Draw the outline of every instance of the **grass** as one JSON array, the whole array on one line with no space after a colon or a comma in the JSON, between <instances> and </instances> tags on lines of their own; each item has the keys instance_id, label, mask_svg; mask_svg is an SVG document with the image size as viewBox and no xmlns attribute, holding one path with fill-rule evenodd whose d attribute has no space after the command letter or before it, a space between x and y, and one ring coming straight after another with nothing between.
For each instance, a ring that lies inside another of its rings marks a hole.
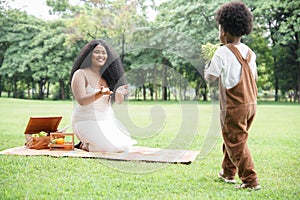
<instances>
[{"instance_id":1,"label":"grass","mask_svg":"<svg viewBox=\"0 0 300 200\"><path fill-rule=\"evenodd\" d=\"M204 145L209 154L202 153L191 165L111 161L99 159L63 158L24 156L0 155L0 199L299 199L299 192L300 172L299 168L300 160L299 150L300 137L299 133L300 105L287 103L278 104L270 103L259 103L257 116L250 131L249 144L255 163L255 168L258 173L262 187L260 191L237 190L231 185L224 184L218 180L216 175L220 168L222 157L221 145L222 141L221 137L215 137L207 144L204 140L210 129L219 130L214 126L219 120L213 116L214 106L209 103L192 104L185 102L180 103L168 102L129 102L127 106L128 112L126 117L132 120L123 121L134 128L129 127L139 144L147 146L165 148L170 146L176 148L183 147L200 151ZM59 115L63 116L60 128L70 124L73 101L37 101L0 98L0 150L24 145L24 131L30 116L42 116ZM152 125L153 120L161 126L157 133L152 135L150 130L158 128ZM197 133L189 135L189 131ZM151 117L151 109L154 110ZM117 111L117 116L121 116ZM197 129L194 129L196 123Z\"/></svg>"}]
</instances>

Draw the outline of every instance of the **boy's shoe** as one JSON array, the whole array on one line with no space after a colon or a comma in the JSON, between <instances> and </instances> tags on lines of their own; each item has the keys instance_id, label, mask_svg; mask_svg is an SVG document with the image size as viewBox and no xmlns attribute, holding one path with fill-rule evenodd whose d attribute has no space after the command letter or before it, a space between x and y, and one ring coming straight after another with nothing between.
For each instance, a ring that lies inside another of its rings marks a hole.
<instances>
[{"instance_id":1,"label":"boy's shoe","mask_svg":"<svg viewBox=\"0 0 300 200\"><path fill-rule=\"evenodd\" d=\"M256 181L255 180L254 184L247 183L243 183L239 185L238 185L234 188L239 189L245 189L256 190L260 190L261 188L260 184Z\"/></svg>"},{"instance_id":2,"label":"boy's shoe","mask_svg":"<svg viewBox=\"0 0 300 200\"><path fill-rule=\"evenodd\" d=\"M223 171L222 171L218 173L218 177L223 181L226 183L235 184L236 183L236 179L235 181L234 176L228 176L223 173Z\"/></svg>"}]
</instances>

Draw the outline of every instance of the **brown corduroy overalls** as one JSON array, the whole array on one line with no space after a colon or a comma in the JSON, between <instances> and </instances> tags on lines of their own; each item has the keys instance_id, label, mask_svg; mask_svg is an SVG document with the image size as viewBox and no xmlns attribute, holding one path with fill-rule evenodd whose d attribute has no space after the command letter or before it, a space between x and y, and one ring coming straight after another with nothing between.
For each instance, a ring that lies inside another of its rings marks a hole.
<instances>
[{"instance_id":1,"label":"brown corduroy overalls","mask_svg":"<svg viewBox=\"0 0 300 200\"><path fill-rule=\"evenodd\" d=\"M229 89L225 89L222 85L221 79L219 79L221 118L222 134L224 142L223 146L224 158L222 165L224 175L233 176L236 174L236 170L238 169L238 174L241 180L245 183L253 183L257 180L257 175L254 169L254 164L249 150L247 145L248 131L253 121L256 111L257 89L255 79L248 64L251 58L251 50L249 49L246 60L243 58L238 49L231 44L225 45L234 53L242 66L240 80L237 85Z\"/></svg>"}]
</instances>

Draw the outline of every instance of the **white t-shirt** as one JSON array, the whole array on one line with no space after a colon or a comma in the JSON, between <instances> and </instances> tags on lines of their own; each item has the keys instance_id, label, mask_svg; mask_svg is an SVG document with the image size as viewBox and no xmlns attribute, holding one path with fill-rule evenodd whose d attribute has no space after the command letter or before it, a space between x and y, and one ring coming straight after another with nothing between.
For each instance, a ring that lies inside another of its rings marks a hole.
<instances>
[{"instance_id":1,"label":"white t-shirt","mask_svg":"<svg viewBox=\"0 0 300 200\"><path fill-rule=\"evenodd\" d=\"M231 50L225 46L220 46L216 51L214 55L208 68L206 69L205 74L209 74L217 77L221 76L222 81L223 85L226 89L229 89L233 87L239 82L241 74L241 64ZM253 77L256 77L257 72L256 61L256 56L254 52L252 52L251 57L251 59L249 65L253 74ZM242 43L239 44L234 46L240 51L240 52L244 59L245 58L246 58L249 48L248 46Z\"/></svg>"}]
</instances>

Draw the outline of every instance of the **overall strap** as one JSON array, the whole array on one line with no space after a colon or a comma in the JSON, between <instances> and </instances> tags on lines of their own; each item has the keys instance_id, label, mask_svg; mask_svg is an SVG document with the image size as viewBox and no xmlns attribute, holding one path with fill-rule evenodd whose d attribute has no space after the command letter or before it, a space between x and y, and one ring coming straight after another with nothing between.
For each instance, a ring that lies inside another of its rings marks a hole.
<instances>
[{"instance_id":1,"label":"overall strap","mask_svg":"<svg viewBox=\"0 0 300 200\"><path fill-rule=\"evenodd\" d=\"M240 52L234 45L230 44L231 45L226 45L234 54L240 63L242 67L240 80L236 86L228 90L226 90L227 105L229 106L233 106L241 104L256 104L257 94L257 88L256 84L255 79L250 68L249 64L251 57L251 52L253 52L249 49L245 60L242 56Z\"/></svg>"},{"instance_id":2,"label":"overall strap","mask_svg":"<svg viewBox=\"0 0 300 200\"><path fill-rule=\"evenodd\" d=\"M249 64L251 60L251 58L252 52L250 48L249 47L246 57L246 62Z\"/></svg>"},{"instance_id":3,"label":"overall strap","mask_svg":"<svg viewBox=\"0 0 300 200\"><path fill-rule=\"evenodd\" d=\"M232 44L226 44L226 47L230 49L234 54L237 58L241 64L242 66L245 61L247 64L250 63L252 51L249 48L248 51L246 58L247 59L244 59L239 50Z\"/></svg>"}]
</instances>

